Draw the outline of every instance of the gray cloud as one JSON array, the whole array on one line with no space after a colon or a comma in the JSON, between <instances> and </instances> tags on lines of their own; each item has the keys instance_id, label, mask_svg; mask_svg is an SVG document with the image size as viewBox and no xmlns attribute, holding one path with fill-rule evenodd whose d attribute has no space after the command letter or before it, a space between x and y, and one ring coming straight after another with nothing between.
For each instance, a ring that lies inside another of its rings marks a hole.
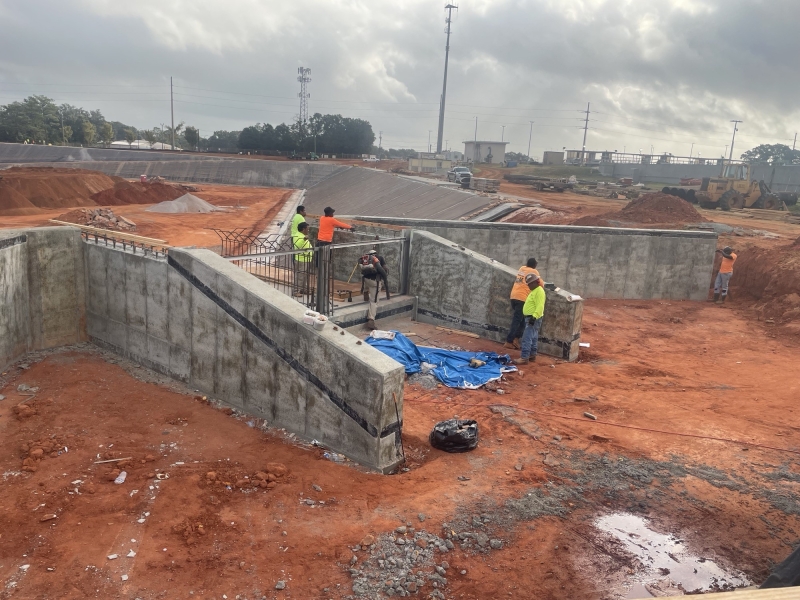
<instances>
[{"instance_id":1,"label":"gray cloud","mask_svg":"<svg viewBox=\"0 0 800 600\"><path fill-rule=\"evenodd\" d=\"M176 117L203 130L239 128L250 123L291 121L297 112L297 66L312 67L311 110L365 118L384 133L384 146L425 148L429 129L435 142L444 50L444 3L414 0L393 3L372 1L140 0L131 3L112 0L38 0L24 3L0 0L0 104L34 93L45 93L58 101L101 109L106 116L146 128L169 120L169 75L176 81ZM687 155L691 144L705 156L719 156L730 139L730 118L743 119L736 147L742 151L759 143L789 142L800 125L797 57L800 44L792 28L800 19L800 4L794 0L571 0L464 0L453 25L445 137L454 148L473 136L476 115L479 138L499 139L503 125L512 150L526 152L530 120L534 120L532 152L581 145L581 111L590 100L592 108L588 146L594 149L650 149Z\"/></svg>"}]
</instances>

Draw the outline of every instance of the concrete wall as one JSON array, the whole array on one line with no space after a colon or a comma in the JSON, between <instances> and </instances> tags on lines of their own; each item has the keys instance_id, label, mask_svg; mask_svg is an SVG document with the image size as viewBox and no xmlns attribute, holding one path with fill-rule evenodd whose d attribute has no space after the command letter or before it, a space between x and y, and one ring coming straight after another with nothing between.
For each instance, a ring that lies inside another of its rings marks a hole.
<instances>
[{"instance_id":1,"label":"concrete wall","mask_svg":"<svg viewBox=\"0 0 800 600\"><path fill-rule=\"evenodd\" d=\"M328 163L311 162L277 161L251 159L175 160L162 161L152 157L150 161L136 160L117 161L107 160L88 162L82 161L51 163L29 163L24 166L40 167L79 168L93 170L130 179L138 179L143 173L149 177L158 176L171 181L224 184L254 187L308 188L341 171L347 171L349 167ZM154 153L158 157L164 153ZM138 151L145 154L150 151Z\"/></svg>"},{"instance_id":2,"label":"concrete wall","mask_svg":"<svg viewBox=\"0 0 800 600\"><path fill-rule=\"evenodd\" d=\"M273 426L283 427L307 439L314 439L360 463L382 471L389 471L400 462L399 435L401 424L397 422L395 400L402 419L404 372L402 366L349 334L335 333L330 325L321 333L302 323L303 306L208 250L171 250L167 261L86 243L87 283L87 328L91 339L151 368L174 377L245 412L265 418Z\"/></svg>"},{"instance_id":3,"label":"concrete wall","mask_svg":"<svg viewBox=\"0 0 800 600\"><path fill-rule=\"evenodd\" d=\"M356 219L406 227L430 232L514 268L525 263L528 257L538 258L540 271L546 281L585 298L604 298L698 300L706 300L711 277L717 234L710 232L613 228L421 220L361 216Z\"/></svg>"},{"instance_id":4,"label":"concrete wall","mask_svg":"<svg viewBox=\"0 0 800 600\"><path fill-rule=\"evenodd\" d=\"M441 237L422 231L414 230L411 236L411 254L409 280L409 293L417 298L417 320L471 332L496 341L504 341L508 333L512 315L509 298L516 274L516 270L475 252L465 249ZM575 361L578 355L582 312L582 300L570 301L570 293L560 290L546 290L547 297L540 339L540 353Z\"/></svg>"},{"instance_id":5,"label":"concrete wall","mask_svg":"<svg viewBox=\"0 0 800 600\"><path fill-rule=\"evenodd\" d=\"M681 178L691 178L716 177L720 175L721 167L717 165L681 165L659 164L647 165L621 164L600 164L599 169L602 175L614 180L623 177L633 177L635 181L666 183L678 185ZM800 191L800 165L780 166L759 165L752 168L751 179L763 180L772 186L773 191L789 191L796 192Z\"/></svg>"},{"instance_id":6,"label":"concrete wall","mask_svg":"<svg viewBox=\"0 0 800 600\"><path fill-rule=\"evenodd\" d=\"M25 230L5 230L0 233L0 369L25 352L85 341L85 296L83 255L81 251L82 242L78 230L68 227L54 227Z\"/></svg>"}]
</instances>

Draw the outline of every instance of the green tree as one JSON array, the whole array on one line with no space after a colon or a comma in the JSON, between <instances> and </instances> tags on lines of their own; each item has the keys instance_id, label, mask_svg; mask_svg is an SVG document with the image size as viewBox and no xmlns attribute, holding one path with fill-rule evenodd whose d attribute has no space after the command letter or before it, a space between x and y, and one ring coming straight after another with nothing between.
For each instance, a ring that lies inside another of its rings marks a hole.
<instances>
[{"instance_id":1,"label":"green tree","mask_svg":"<svg viewBox=\"0 0 800 600\"><path fill-rule=\"evenodd\" d=\"M133 128L127 128L124 132L125 139L129 145L129 149L130 148L132 144L136 139L136 134Z\"/></svg>"},{"instance_id":2,"label":"green tree","mask_svg":"<svg viewBox=\"0 0 800 600\"><path fill-rule=\"evenodd\" d=\"M781 165L800 164L800 151L794 150L786 145L782 144L762 144L742 154L741 159L749 163L765 163L771 165Z\"/></svg>"},{"instance_id":3,"label":"green tree","mask_svg":"<svg viewBox=\"0 0 800 600\"><path fill-rule=\"evenodd\" d=\"M64 144L70 143L69 142L69 141L73 134L73 131L70 125L65 125L62 130L62 140Z\"/></svg>"},{"instance_id":4,"label":"green tree","mask_svg":"<svg viewBox=\"0 0 800 600\"><path fill-rule=\"evenodd\" d=\"M156 134L154 130L148 129L141 132L142 137L149 143L151 147L157 140Z\"/></svg>"},{"instance_id":5,"label":"green tree","mask_svg":"<svg viewBox=\"0 0 800 600\"><path fill-rule=\"evenodd\" d=\"M83 139L86 145L89 146L93 145L95 140L97 131L94 125L89 121L84 121L82 124L82 131Z\"/></svg>"},{"instance_id":6,"label":"green tree","mask_svg":"<svg viewBox=\"0 0 800 600\"><path fill-rule=\"evenodd\" d=\"M184 136L187 142L191 148L196 150L198 146L199 142L199 131L195 127L191 126L187 126L184 131Z\"/></svg>"},{"instance_id":7,"label":"green tree","mask_svg":"<svg viewBox=\"0 0 800 600\"><path fill-rule=\"evenodd\" d=\"M100 130L101 134L101 138L107 148L114 139L114 130L112 124L104 121Z\"/></svg>"}]
</instances>

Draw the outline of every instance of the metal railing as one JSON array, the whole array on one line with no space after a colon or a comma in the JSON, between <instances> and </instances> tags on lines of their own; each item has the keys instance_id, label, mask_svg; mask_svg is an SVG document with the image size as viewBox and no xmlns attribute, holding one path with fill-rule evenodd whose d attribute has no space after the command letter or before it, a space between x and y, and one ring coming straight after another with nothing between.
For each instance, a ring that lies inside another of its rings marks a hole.
<instances>
[{"instance_id":1,"label":"metal railing","mask_svg":"<svg viewBox=\"0 0 800 600\"><path fill-rule=\"evenodd\" d=\"M112 233L102 233L86 231L81 231L81 237L87 242L98 244L103 244L115 248L119 247L124 251L130 251L135 254L139 251L145 256L151 255L156 258L165 258L167 254L169 246L144 242L123 237L116 236Z\"/></svg>"},{"instance_id":2,"label":"metal railing","mask_svg":"<svg viewBox=\"0 0 800 600\"><path fill-rule=\"evenodd\" d=\"M341 273L350 268L350 262L346 265L337 265L337 260L343 260L356 249L363 247L365 252L382 244L401 244L401 253L405 253L407 238L377 238L371 235L369 240L327 245L319 245L306 249L293 249L291 238L280 234L257 235L247 234L242 230L226 230L214 229L221 241L221 256L261 280L308 307L328 316L334 315L335 299L351 298L354 292L349 281L336 281L337 266L343 267L337 271ZM352 277L356 270L356 265L353 261Z\"/></svg>"}]
</instances>

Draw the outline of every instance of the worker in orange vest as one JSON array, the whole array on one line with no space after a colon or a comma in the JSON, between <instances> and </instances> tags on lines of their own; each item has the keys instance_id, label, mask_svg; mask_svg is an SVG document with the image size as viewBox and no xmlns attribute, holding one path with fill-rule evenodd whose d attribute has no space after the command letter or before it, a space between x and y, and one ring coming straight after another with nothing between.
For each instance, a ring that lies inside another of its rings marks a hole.
<instances>
[{"instance_id":1,"label":"worker in orange vest","mask_svg":"<svg viewBox=\"0 0 800 600\"><path fill-rule=\"evenodd\" d=\"M728 293L729 282L733 273L733 267L737 257L730 246L726 246L724 249L715 251L722 254L722 261L715 281L713 301L719 304L724 304Z\"/></svg>"}]
</instances>

